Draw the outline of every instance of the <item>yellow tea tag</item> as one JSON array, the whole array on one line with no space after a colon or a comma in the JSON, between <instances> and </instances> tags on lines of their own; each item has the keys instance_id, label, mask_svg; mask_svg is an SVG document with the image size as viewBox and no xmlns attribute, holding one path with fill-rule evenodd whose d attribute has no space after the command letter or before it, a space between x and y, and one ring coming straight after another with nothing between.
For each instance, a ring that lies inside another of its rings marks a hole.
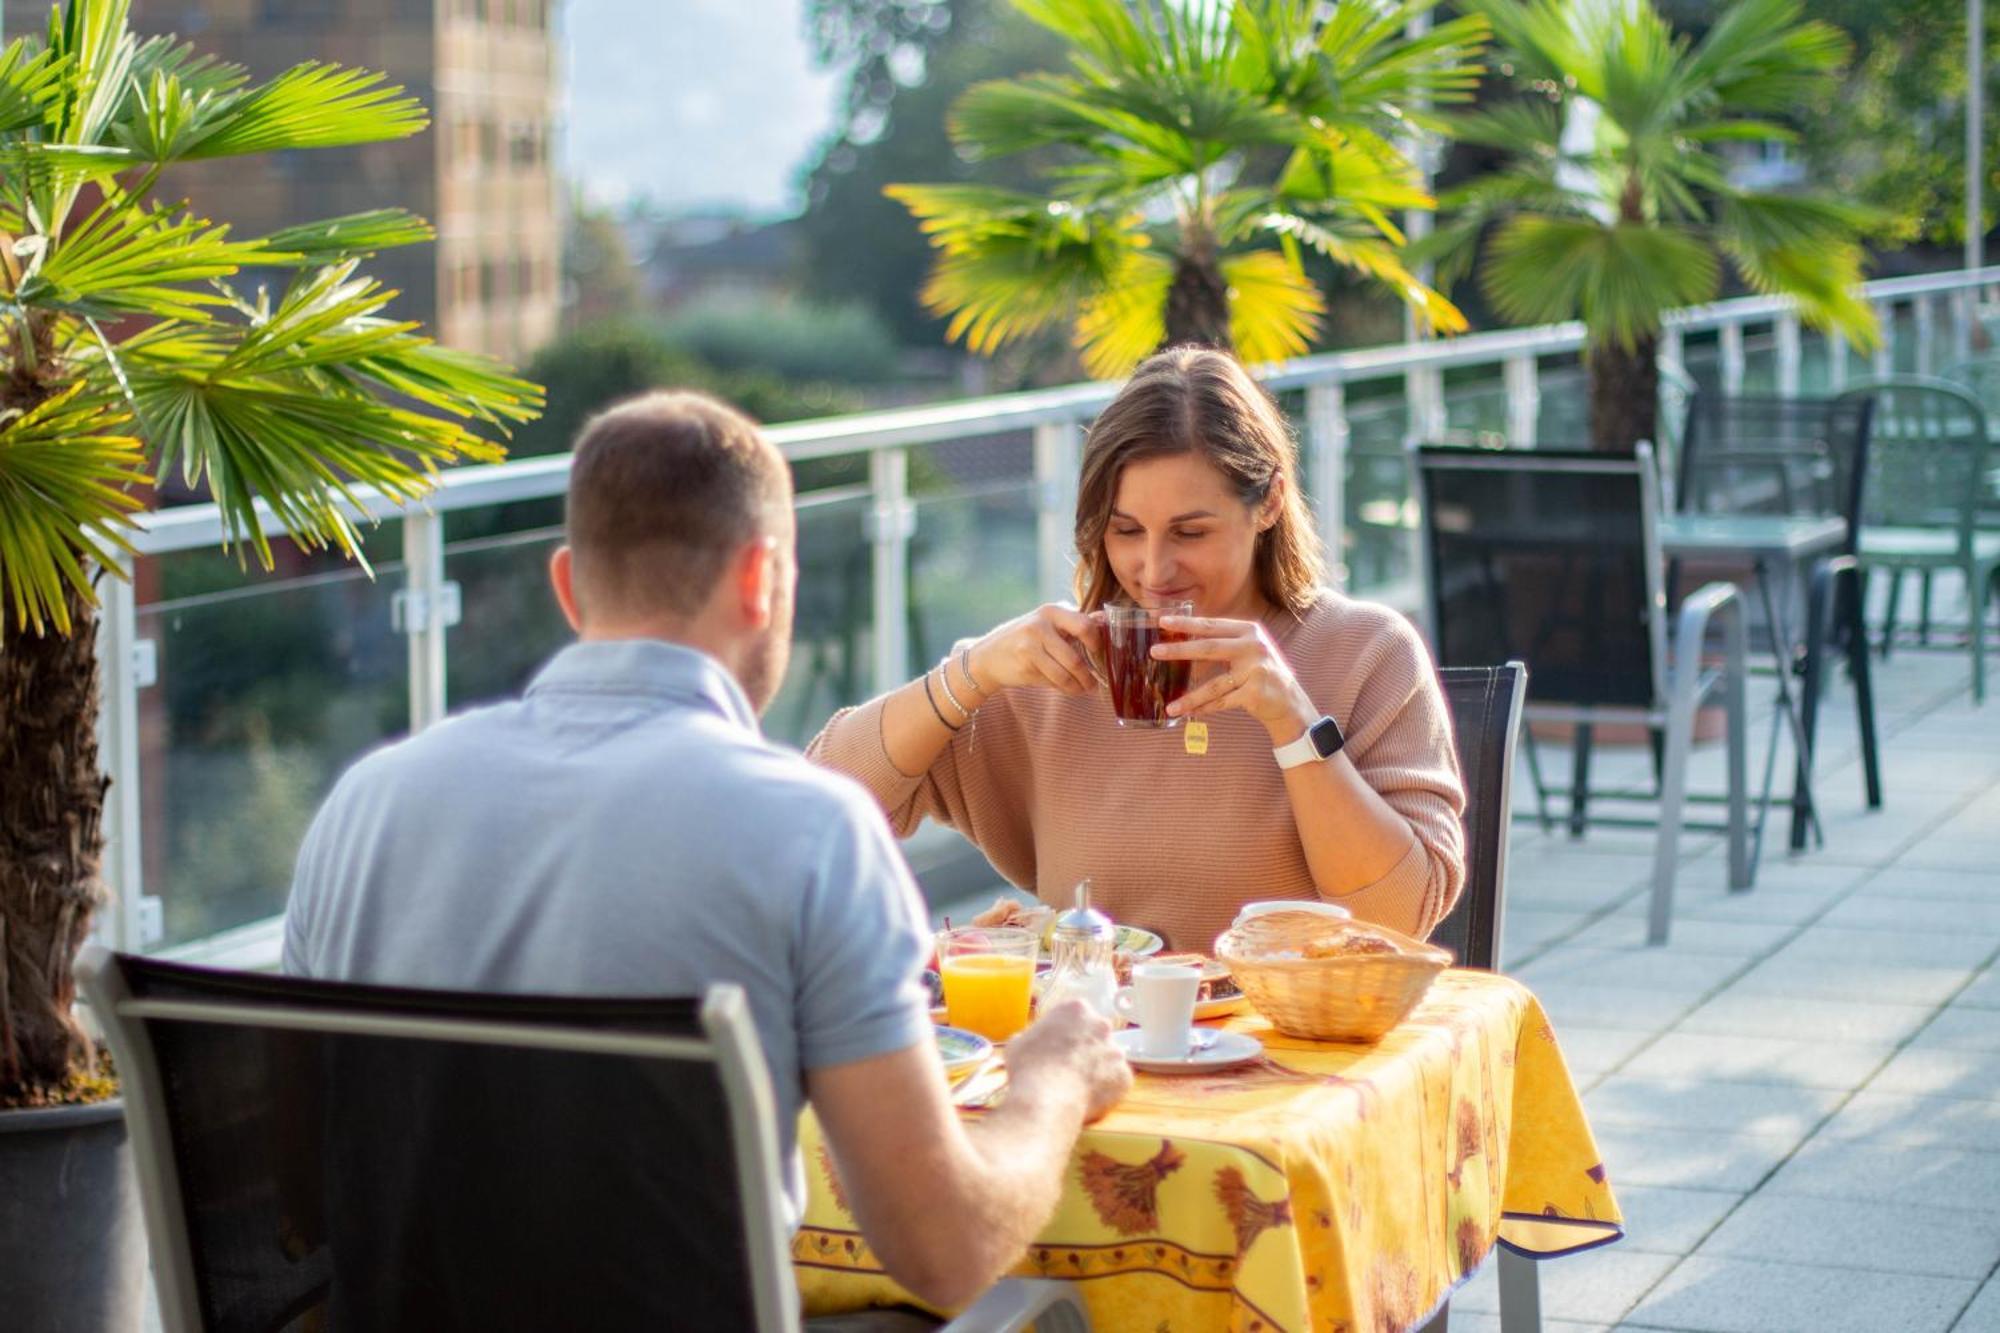
<instances>
[{"instance_id":1,"label":"yellow tea tag","mask_svg":"<svg viewBox=\"0 0 2000 1333\"><path fill-rule=\"evenodd\" d=\"M1200 721L1188 721L1184 728L1184 745L1186 754L1198 756L1205 755L1208 750L1208 725Z\"/></svg>"}]
</instances>

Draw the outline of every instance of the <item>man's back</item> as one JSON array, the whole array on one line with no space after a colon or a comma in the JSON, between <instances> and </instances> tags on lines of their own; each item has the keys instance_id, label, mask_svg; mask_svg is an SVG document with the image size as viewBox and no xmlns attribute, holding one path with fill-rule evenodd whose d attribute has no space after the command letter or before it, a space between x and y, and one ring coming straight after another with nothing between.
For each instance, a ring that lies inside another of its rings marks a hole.
<instances>
[{"instance_id":1,"label":"man's back","mask_svg":"<svg viewBox=\"0 0 2000 1333\"><path fill-rule=\"evenodd\" d=\"M471 713L360 761L330 796L303 845L286 927L285 970L295 974L383 984L547 994L694 995L718 979L745 986L770 1067L784 1144L803 1099L802 1071L908 1048L928 1035L918 971L927 948L921 903L874 804L861 790L762 740L743 694L718 664L697 652L656 640L578 643L552 660L521 701Z\"/></svg>"}]
</instances>

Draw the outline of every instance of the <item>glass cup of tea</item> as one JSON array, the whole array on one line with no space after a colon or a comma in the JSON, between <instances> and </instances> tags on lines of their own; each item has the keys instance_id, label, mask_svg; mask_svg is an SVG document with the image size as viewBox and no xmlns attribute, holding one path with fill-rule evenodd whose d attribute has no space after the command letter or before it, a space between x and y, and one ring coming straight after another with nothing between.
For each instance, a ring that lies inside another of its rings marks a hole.
<instances>
[{"instance_id":1,"label":"glass cup of tea","mask_svg":"<svg viewBox=\"0 0 2000 1333\"><path fill-rule=\"evenodd\" d=\"M961 927L940 932L936 941L947 1023L998 1042L1008 1040L1028 1025L1039 938L1037 932L1015 927Z\"/></svg>"},{"instance_id":2,"label":"glass cup of tea","mask_svg":"<svg viewBox=\"0 0 2000 1333\"><path fill-rule=\"evenodd\" d=\"M1179 726L1183 719L1168 715L1167 706L1188 692L1193 664L1189 660L1167 661L1152 658L1151 649L1155 643L1183 641L1188 635L1161 629L1161 617L1193 615L1193 602L1183 601L1148 607L1120 604L1106 605L1106 670L1115 719L1123 727L1164 728Z\"/></svg>"}]
</instances>

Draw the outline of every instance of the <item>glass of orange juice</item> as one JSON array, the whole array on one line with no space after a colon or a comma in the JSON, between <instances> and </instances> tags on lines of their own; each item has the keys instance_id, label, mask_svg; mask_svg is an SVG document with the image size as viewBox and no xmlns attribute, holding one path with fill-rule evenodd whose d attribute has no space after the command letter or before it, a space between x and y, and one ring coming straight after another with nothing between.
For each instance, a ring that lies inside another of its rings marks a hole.
<instances>
[{"instance_id":1,"label":"glass of orange juice","mask_svg":"<svg viewBox=\"0 0 2000 1333\"><path fill-rule=\"evenodd\" d=\"M1003 1042L1027 1026L1039 939L1034 931L1011 927L962 927L941 932L936 940L948 1024Z\"/></svg>"}]
</instances>

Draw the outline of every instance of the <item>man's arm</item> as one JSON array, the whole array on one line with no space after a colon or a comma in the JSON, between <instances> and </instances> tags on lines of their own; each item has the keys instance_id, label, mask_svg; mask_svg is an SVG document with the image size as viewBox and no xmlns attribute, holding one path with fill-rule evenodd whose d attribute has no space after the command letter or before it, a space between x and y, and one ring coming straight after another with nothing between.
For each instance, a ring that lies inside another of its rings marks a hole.
<instances>
[{"instance_id":1,"label":"man's arm","mask_svg":"<svg viewBox=\"0 0 2000 1333\"><path fill-rule=\"evenodd\" d=\"M1109 1025L1075 1000L1056 1007L1009 1045L1009 1086L1004 1102L971 1126L961 1122L950 1103L937 1054L928 1041L901 1051L807 1072L807 1089L861 1230L891 1277L920 1299L945 1308L968 1304L1017 1261L1056 1207L1072 1146L1083 1124L1110 1109L1130 1085L1130 1069L1108 1040Z\"/></svg>"}]
</instances>

